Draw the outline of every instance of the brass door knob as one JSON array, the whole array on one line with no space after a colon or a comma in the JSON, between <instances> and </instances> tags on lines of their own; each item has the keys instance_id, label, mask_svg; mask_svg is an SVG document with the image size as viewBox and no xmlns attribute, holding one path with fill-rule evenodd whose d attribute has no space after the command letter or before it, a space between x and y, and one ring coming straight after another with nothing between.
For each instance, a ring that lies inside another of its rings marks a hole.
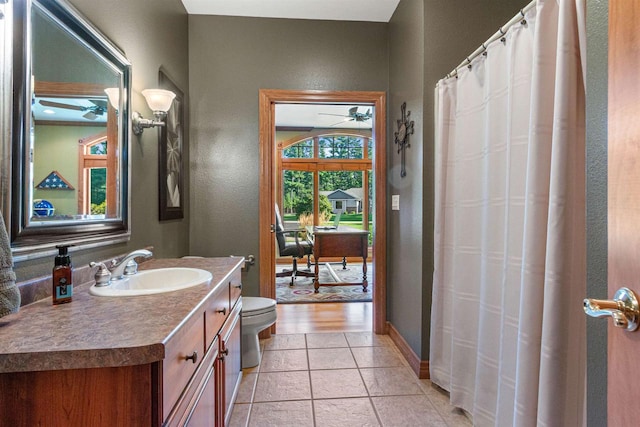
<instances>
[{"instance_id":1,"label":"brass door knob","mask_svg":"<svg viewBox=\"0 0 640 427\"><path fill-rule=\"evenodd\" d=\"M628 288L622 286L615 294L613 300L584 299L584 310L586 314L592 317L612 317L615 326L630 332L634 331L638 328L640 320L640 307L636 294Z\"/></svg>"}]
</instances>

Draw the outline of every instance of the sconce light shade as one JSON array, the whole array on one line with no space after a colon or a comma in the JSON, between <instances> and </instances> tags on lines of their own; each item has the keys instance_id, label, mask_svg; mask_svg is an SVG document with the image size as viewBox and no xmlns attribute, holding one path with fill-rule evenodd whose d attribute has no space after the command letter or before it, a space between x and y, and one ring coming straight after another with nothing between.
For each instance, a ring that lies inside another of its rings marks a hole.
<instances>
[{"instance_id":1,"label":"sconce light shade","mask_svg":"<svg viewBox=\"0 0 640 427\"><path fill-rule=\"evenodd\" d=\"M152 111L154 111L154 115L158 111L165 113L170 109L174 98L175 98L175 94L169 90L157 89L147 89L142 91L143 96L146 98L147 103Z\"/></svg>"},{"instance_id":2,"label":"sconce light shade","mask_svg":"<svg viewBox=\"0 0 640 427\"><path fill-rule=\"evenodd\" d=\"M132 128L135 135L141 135L146 127L147 128L166 125L163 120L167 112L171 107L175 94L171 91L159 89L148 89L141 91L153 113L156 120L144 119L139 113L134 111L132 115Z\"/></svg>"},{"instance_id":3,"label":"sconce light shade","mask_svg":"<svg viewBox=\"0 0 640 427\"><path fill-rule=\"evenodd\" d=\"M113 88L108 88L104 90L107 95L109 101L111 105L115 110L119 110L119 106L120 88L115 87Z\"/></svg>"}]
</instances>

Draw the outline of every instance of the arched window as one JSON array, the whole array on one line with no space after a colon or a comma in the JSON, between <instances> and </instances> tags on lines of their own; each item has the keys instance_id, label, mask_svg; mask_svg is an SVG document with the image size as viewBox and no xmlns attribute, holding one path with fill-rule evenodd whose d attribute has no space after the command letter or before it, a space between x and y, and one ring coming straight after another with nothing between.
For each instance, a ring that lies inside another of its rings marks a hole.
<instances>
[{"instance_id":1,"label":"arched window","mask_svg":"<svg viewBox=\"0 0 640 427\"><path fill-rule=\"evenodd\" d=\"M370 229L369 215L371 211L373 142L371 130L342 130L329 132L325 130L314 130L278 141L277 165L277 191L279 202L285 216L294 217L303 225L328 223L337 212L361 217L362 229Z\"/></svg>"}]
</instances>

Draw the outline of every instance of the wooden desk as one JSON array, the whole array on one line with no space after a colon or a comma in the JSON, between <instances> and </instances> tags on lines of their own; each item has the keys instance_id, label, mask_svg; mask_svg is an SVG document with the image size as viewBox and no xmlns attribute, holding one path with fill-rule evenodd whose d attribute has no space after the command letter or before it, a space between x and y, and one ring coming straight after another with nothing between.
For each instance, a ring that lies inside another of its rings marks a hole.
<instances>
[{"instance_id":1,"label":"wooden desk","mask_svg":"<svg viewBox=\"0 0 640 427\"><path fill-rule=\"evenodd\" d=\"M313 253L315 260L314 292L318 294L320 285L329 286L363 285L363 292L367 292L368 283L367 278L367 266L366 261L368 254L368 231L340 225L337 229L331 229L320 227L306 227L308 240L313 246ZM321 257L362 257L363 261L362 267L363 273L363 279L361 283L326 283L320 284L318 279L319 275L319 265Z\"/></svg>"}]
</instances>

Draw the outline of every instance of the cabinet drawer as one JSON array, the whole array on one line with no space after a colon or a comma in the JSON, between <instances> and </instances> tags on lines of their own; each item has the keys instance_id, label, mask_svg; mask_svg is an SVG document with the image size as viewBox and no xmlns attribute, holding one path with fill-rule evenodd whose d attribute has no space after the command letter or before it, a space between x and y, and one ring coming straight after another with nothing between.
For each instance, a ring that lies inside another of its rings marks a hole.
<instances>
[{"instance_id":1,"label":"cabinet drawer","mask_svg":"<svg viewBox=\"0 0 640 427\"><path fill-rule=\"evenodd\" d=\"M239 268L232 273L230 280L230 307L233 308L241 295L242 284L241 275L241 269Z\"/></svg>"},{"instance_id":2,"label":"cabinet drawer","mask_svg":"<svg viewBox=\"0 0 640 427\"><path fill-rule=\"evenodd\" d=\"M191 319L187 324L182 327L174 337L172 337L165 347L165 358L163 362L163 419L166 419L176 402L204 356L204 324L203 315L201 314Z\"/></svg>"},{"instance_id":3,"label":"cabinet drawer","mask_svg":"<svg viewBox=\"0 0 640 427\"><path fill-rule=\"evenodd\" d=\"M208 348L214 340L228 315L230 311L229 300L229 285L225 284L220 287L207 306L205 314L205 328L206 348Z\"/></svg>"}]
</instances>

